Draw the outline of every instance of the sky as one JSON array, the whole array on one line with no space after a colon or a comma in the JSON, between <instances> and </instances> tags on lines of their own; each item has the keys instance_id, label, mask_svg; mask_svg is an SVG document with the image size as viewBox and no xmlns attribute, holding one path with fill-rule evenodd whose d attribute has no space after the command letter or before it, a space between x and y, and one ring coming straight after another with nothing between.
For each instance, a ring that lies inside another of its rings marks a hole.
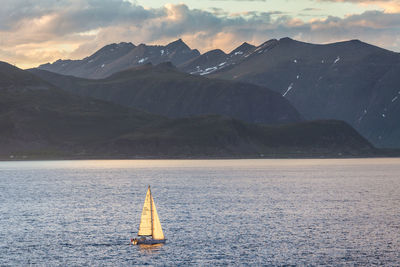
<instances>
[{"instance_id":1,"label":"sky","mask_svg":"<svg viewBox=\"0 0 400 267\"><path fill-rule=\"evenodd\" d=\"M59 59L79 59L88 56L105 45L112 43L126 42L164 45L181 37L192 48L196 48L203 52L217 48L229 52L245 41L257 45L274 38L290 37L302 41L316 43L328 43L353 39L358 39L400 53L400 0L169 0L165 1L157 0L1 0L0 17L0 61L5 61L21 68L28 68Z\"/></svg>"}]
</instances>

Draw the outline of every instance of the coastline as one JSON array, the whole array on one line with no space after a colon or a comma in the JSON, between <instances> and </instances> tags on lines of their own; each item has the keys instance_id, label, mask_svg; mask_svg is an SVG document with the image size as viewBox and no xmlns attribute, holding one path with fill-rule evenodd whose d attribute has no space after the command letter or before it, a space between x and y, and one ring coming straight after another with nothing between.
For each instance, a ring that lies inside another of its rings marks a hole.
<instances>
[{"instance_id":1,"label":"coastline","mask_svg":"<svg viewBox=\"0 0 400 267\"><path fill-rule=\"evenodd\" d=\"M277 153L254 155L89 155L51 155L29 154L24 154L24 153L8 156L4 155L0 155L0 162L19 161L59 161L82 160L229 160L252 159L357 159L380 158L400 158L400 149L377 149L377 153L356 153L352 154L330 153Z\"/></svg>"}]
</instances>

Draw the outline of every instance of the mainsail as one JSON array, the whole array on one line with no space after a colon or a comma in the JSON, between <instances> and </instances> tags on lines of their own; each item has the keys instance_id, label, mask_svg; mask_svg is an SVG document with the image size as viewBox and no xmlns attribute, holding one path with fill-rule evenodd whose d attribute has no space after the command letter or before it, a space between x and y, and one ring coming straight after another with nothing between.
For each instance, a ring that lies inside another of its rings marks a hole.
<instances>
[{"instance_id":1,"label":"mainsail","mask_svg":"<svg viewBox=\"0 0 400 267\"><path fill-rule=\"evenodd\" d=\"M141 218L138 235L141 236L151 236L152 234L152 219L151 204L152 206L151 199L151 193L150 188L149 186L146 196L142 212Z\"/></svg>"},{"instance_id":2,"label":"mainsail","mask_svg":"<svg viewBox=\"0 0 400 267\"><path fill-rule=\"evenodd\" d=\"M163 240L164 236L158 215L156 209L153 198L151 194L150 185L149 187L146 196L142 212L141 218L138 235L141 236L152 236L153 239L158 240Z\"/></svg>"}]
</instances>

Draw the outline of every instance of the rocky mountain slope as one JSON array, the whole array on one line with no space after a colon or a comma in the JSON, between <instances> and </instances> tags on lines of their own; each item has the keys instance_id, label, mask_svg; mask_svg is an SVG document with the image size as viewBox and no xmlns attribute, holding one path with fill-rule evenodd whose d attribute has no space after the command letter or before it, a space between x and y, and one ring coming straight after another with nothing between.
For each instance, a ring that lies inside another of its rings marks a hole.
<instances>
[{"instance_id":1,"label":"rocky mountain slope","mask_svg":"<svg viewBox=\"0 0 400 267\"><path fill-rule=\"evenodd\" d=\"M257 47L254 51L241 61L209 74L209 77L248 82L270 88L286 97L306 119L334 119L343 120L349 123L376 145L386 147L400 147L400 115L400 75L400 54L386 50L355 40L324 45L318 45L300 42L287 38L279 40L271 40Z\"/></svg>"},{"instance_id":2,"label":"rocky mountain slope","mask_svg":"<svg viewBox=\"0 0 400 267\"><path fill-rule=\"evenodd\" d=\"M45 80L65 90L78 94L108 101L123 105L174 118L211 114L217 114L227 116L248 122L255 123L273 124L299 122L302 118L286 99L279 94L264 87L248 84L201 77L182 73L170 64L165 63L155 66L149 64L116 73L105 79L90 80L61 75L36 69L30 70Z\"/></svg>"},{"instance_id":3,"label":"rocky mountain slope","mask_svg":"<svg viewBox=\"0 0 400 267\"><path fill-rule=\"evenodd\" d=\"M70 75L78 77L91 78L104 78L114 73L133 67L149 63L158 64L164 62L171 62L175 65L179 65L192 59L200 55L199 50L192 50L180 39L165 46L156 46L141 44L137 47L131 43L127 43L111 44L104 47L92 55L81 60L59 60L51 64L50 63L44 64L38 67L39 69L46 70L66 75Z\"/></svg>"},{"instance_id":4,"label":"rocky mountain slope","mask_svg":"<svg viewBox=\"0 0 400 267\"><path fill-rule=\"evenodd\" d=\"M397 122L400 115L400 75L400 54L393 52L355 40L322 45L306 43L293 40L289 38L283 38L279 40L272 39L256 47L245 43L228 54L220 50L214 50L201 55L195 50L191 50L179 39L176 43L176 47L183 47L184 52L195 51L189 56L173 62L179 69L185 72L213 78L245 82L269 88L279 93L288 99L304 118L309 120L320 119L331 119L344 120L358 130L377 146L391 148L400 146L400 126ZM60 73L84 77L105 77L123 69L149 62L157 63L167 61L161 57L161 50L157 50L152 57L141 55L132 57L115 57L103 67L97 64L96 74L89 74L80 68L75 72L57 68L62 62L41 66L41 68ZM101 70L110 64L109 70ZM142 50L146 50L147 46L142 45ZM135 46L131 51L138 50Z\"/></svg>"},{"instance_id":5,"label":"rocky mountain slope","mask_svg":"<svg viewBox=\"0 0 400 267\"><path fill-rule=\"evenodd\" d=\"M99 100L70 94L42 80L33 74L16 68L6 63L1 63L0 84L7 85L0 87L0 159L44 159L67 158L119 158L142 157L257 157L294 156L298 157L321 156L368 156L375 155L376 151L371 144L345 123L334 121L321 121L293 124L275 127L249 124L230 118L218 116L206 116L178 119L170 119Z\"/></svg>"},{"instance_id":6,"label":"rocky mountain slope","mask_svg":"<svg viewBox=\"0 0 400 267\"><path fill-rule=\"evenodd\" d=\"M188 157L195 155L205 156L210 155L237 157L245 156L256 157L318 157L367 156L380 155L369 142L355 131L350 125L340 121L316 121L277 126L268 126L247 124L234 119L218 116L203 116L191 118L184 118L151 125L140 129L134 133L121 136L116 142L127 150L140 151L144 150L150 151L152 155L163 155L167 154Z\"/></svg>"},{"instance_id":7,"label":"rocky mountain slope","mask_svg":"<svg viewBox=\"0 0 400 267\"><path fill-rule=\"evenodd\" d=\"M222 70L228 67L239 63L245 59L255 51L256 47L247 43L243 43L242 45L238 47L228 54L224 53L223 51L218 49L207 52L189 61L182 64L178 65L178 68L185 72L193 74L204 75L210 74L217 71Z\"/></svg>"}]
</instances>

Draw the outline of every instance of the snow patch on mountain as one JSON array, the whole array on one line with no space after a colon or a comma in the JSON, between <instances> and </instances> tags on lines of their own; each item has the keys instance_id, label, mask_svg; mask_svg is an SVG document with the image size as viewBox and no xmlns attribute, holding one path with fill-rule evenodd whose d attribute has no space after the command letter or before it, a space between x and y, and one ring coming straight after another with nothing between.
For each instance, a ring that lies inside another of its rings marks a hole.
<instances>
[{"instance_id":1,"label":"snow patch on mountain","mask_svg":"<svg viewBox=\"0 0 400 267\"><path fill-rule=\"evenodd\" d=\"M286 94L288 93L292 90L293 86L293 83L291 83L284 94L282 95L284 96L288 95Z\"/></svg>"},{"instance_id":2,"label":"snow patch on mountain","mask_svg":"<svg viewBox=\"0 0 400 267\"><path fill-rule=\"evenodd\" d=\"M141 64L148 60L148 57L144 58L143 58L138 61L139 64Z\"/></svg>"},{"instance_id":3,"label":"snow patch on mountain","mask_svg":"<svg viewBox=\"0 0 400 267\"><path fill-rule=\"evenodd\" d=\"M201 71L200 75L204 75L209 74L217 70L219 68L216 66L212 67L205 69L202 73Z\"/></svg>"},{"instance_id":4,"label":"snow patch on mountain","mask_svg":"<svg viewBox=\"0 0 400 267\"><path fill-rule=\"evenodd\" d=\"M364 117L365 117L367 113L367 109L364 109L362 113L362 114L358 120L359 124L361 121L361 119L362 121Z\"/></svg>"}]
</instances>

